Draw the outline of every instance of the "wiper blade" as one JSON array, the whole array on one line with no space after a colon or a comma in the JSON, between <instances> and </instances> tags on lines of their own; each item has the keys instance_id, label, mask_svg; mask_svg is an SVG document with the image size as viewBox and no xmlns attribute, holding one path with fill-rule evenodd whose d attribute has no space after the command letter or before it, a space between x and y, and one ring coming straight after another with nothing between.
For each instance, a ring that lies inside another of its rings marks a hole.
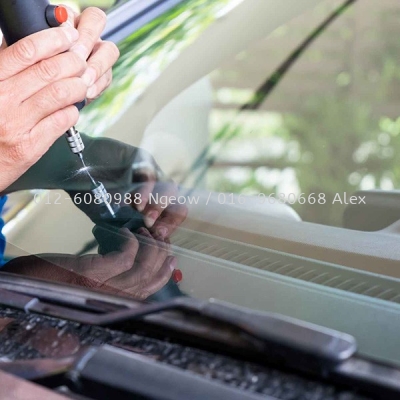
<instances>
[{"instance_id":1,"label":"wiper blade","mask_svg":"<svg viewBox=\"0 0 400 400\"><path fill-rule=\"evenodd\" d=\"M400 369L395 366L374 361L355 353L357 344L352 336L275 314L256 312L213 300L204 301L187 298L180 298L173 302L153 304L146 304L131 300L77 287L73 287L7 273L0 273L0 304L27 311L77 322L87 325L101 325L124 331L130 331L140 326L141 332L161 332L166 336L191 343L195 343L195 347L217 348L220 352L239 355L247 359L286 369L286 367L298 372L304 371L342 385L359 389L386 399L398 399L400 394Z\"/></svg>"},{"instance_id":2,"label":"wiper blade","mask_svg":"<svg viewBox=\"0 0 400 400\"><path fill-rule=\"evenodd\" d=\"M67 388L67 393L78 399L75 394L86 396L85 399L107 399L116 398L120 400L137 399L178 400L218 400L222 399L237 400L275 400L275 398L265 396L240 389L182 370L178 367L165 364L150 358L108 345L97 347L91 347L69 358L57 360L47 359L38 359L31 361L21 361L5 363L0 363L0 369L24 379L28 379L48 387L54 388L58 387Z\"/></svg>"},{"instance_id":3,"label":"wiper blade","mask_svg":"<svg viewBox=\"0 0 400 400\"><path fill-rule=\"evenodd\" d=\"M0 288L0 304L29 312L33 312L86 324L108 326L141 319L147 316L167 311L179 311L187 315L196 315L226 324L237 330L255 344L260 352L280 358L284 363L289 365L298 362L299 356L309 369L325 369L334 368L340 363L348 359L355 354L357 348L355 339L350 335L277 314L264 312L259 312L211 299L206 301L187 297L180 297L162 303L144 304L136 308L128 308L102 313L78 310L55 304L39 298Z\"/></svg>"}]
</instances>

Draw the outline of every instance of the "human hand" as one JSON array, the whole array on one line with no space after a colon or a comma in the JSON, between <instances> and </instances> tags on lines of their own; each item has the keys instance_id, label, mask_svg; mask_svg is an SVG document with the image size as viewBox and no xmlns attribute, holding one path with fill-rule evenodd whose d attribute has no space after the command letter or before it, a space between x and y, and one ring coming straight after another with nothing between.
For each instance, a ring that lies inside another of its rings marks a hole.
<instances>
[{"instance_id":1,"label":"human hand","mask_svg":"<svg viewBox=\"0 0 400 400\"><path fill-rule=\"evenodd\" d=\"M100 10L90 7L80 15L69 12L69 22L60 27L39 32L21 40L8 48L3 40L0 53L0 168L2 172L0 179L0 191L5 189L43 156L56 139L77 122L80 113L73 105L86 97L90 100L99 96L111 81L111 68L119 56L119 52L115 45L99 39L105 24L105 14Z\"/></svg>"},{"instance_id":2,"label":"human hand","mask_svg":"<svg viewBox=\"0 0 400 400\"><path fill-rule=\"evenodd\" d=\"M124 246L131 246L131 253L135 252L134 262L131 267L124 272L113 277L106 282L107 286L115 293L122 294L126 294L139 300L143 300L157 292L167 284L177 266L177 261L176 257L169 255L169 242L158 236L153 237L146 228L139 228L138 235L134 236L128 229L122 229L123 234L128 241ZM114 253L109 253L106 257Z\"/></svg>"},{"instance_id":3,"label":"human hand","mask_svg":"<svg viewBox=\"0 0 400 400\"><path fill-rule=\"evenodd\" d=\"M162 180L160 170L153 158L144 162L133 163L133 180L135 187L132 198L141 200L131 202L133 207L143 214L145 224L152 234L163 239L169 238L179 225L181 225L186 218L188 211L187 207L185 203L179 204L178 197L180 196L178 186L171 180Z\"/></svg>"},{"instance_id":4,"label":"human hand","mask_svg":"<svg viewBox=\"0 0 400 400\"><path fill-rule=\"evenodd\" d=\"M15 273L43 279L103 290L115 294L127 295L139 300L143 300L161 289L169 280L177 264L176 258L169 255L169 245L162 241L154 239L146 229L142 229L139 235L135 236L126 229L121 229L119 234L124 236L124 245L117 251L103 255L88 255L79 257L66 255L58 255L54 254L22 257L11 260L1 269L5 272Z\"/></svg>"},{"instance_id":5,"label":"human hand","mask_svg":"<svg viewBox=\"0 0 400 400\"><path fill-rule=\"evenodd\" d=\"M75 53L65 52L78 40L79 34L77 30L69 26L64 26L39 32L23 39L8 47L3 45L0 53L0 190L5 189L31 166L37 162L53 143L56 139L77 122L80 112L72 105L86 97L87 87L81 76L86 68L86 62L80 58Z\"/></svg>"},{"instance_id":6,"label":"human hand","mask_svg":"<svg viewBox=\"0 0 400 400\"><path fill-rule=\"evenodd\" d=\"M69 17L68 23L79 31L79 39L70 50L78 55L81 59L87 61L88 67L82 77L88 88L86 97L89 102L100 96L105 89L112 83L112 68L119 56L119 51L116 45L111 42L101 40L100 36L103 31L106 24L106 16L104 12L97 8L93 7L89 7L79 14L67 6Z\"/></svg>"}]
</instances>

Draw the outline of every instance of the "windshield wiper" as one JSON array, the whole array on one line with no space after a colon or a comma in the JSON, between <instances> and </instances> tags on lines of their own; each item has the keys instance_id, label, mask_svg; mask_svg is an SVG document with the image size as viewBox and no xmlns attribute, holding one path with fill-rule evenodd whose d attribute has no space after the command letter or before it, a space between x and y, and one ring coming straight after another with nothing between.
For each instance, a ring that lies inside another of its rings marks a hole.
<instances>
[{"instance_id":1,"label":"windshield wiper","mask_svg":"<svg viewBox=\"0 0 400 400\"><path fill-rule=\"evenodd\" d=\"M201 347L218 349L219 352L234 354L263 363L305 372L344 385L380 395L379 397L398 399L400 394L400 368L370 360L356 353L356 341L352 336L273 313L258 312L214 300L207 301L190 298L182 298L162 303L148 304L92 291L18 276L12 274L0 273L0 304L26 311L77 322L87 325L100 325L125 331L137 326L147 332L161 331L170 338L174 337Z\"/></svg>"},{"instance_id":2,"label":"windshield wiper","mask_svg":"<svg viewBox=\"0 0 400 400\"><path fill-rule=\"evenodd\" d=\"M162 303L144 304L138 307L113 310L108 312L100 313L91 309L84 310L68 307L68 302L61 304L55 304L38 296L34 296L0 288L0 304L29 312L37 313L91 325L108 326L130 322L151 315L167 311L178 311L190 316L197 316L225 324L234 329L254 345L261 352L274 358L279 358L287 365L297 364L297 360L300 356L308 370L320 369L329 370L354 355L357 347L355 339L350 335L273 313L259 312L236 306L213 299L207 301L186 297L179 297Z\"/></svg>"},{"instance_id":3,"label":"windshield wiper","mask_svg":"<svg viewBox=\"0 0 400 400\"><path fill-rule=\"evenodd\" d=\"M82 399L81 394L86 399L106 399L117 398L121 400L139 399L174 400L218 400L222 399L237 400L276 400L276 399L229 386L180 369L176 367L162 363L148 357L108 345L97 347L90 347L70 357L56 360L48 359L39 359L27 361L17 361L6 363L0 363L0 370L24 379L30 380L49 388L56 389L74 399Z\"/></svg>"}]
</instances>

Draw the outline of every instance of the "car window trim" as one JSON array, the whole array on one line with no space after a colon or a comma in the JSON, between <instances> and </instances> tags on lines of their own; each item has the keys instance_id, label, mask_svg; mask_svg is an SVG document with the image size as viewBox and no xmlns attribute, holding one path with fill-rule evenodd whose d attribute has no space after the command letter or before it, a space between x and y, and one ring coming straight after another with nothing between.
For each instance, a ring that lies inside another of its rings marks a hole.
<instances>
[{"instance_id":1,"label":"car window trim","mask_svg":"<svg viewBox=\"0 0 400 400\"><path fill-rule=\"evenodd\" d=\"M117 43L124 39L150 22L161 15L184 1L185 0L132 0L130 1L110 10L108 14L107 24L102 36L103 40L108 40Z\"/></svg>"}]
</instances>

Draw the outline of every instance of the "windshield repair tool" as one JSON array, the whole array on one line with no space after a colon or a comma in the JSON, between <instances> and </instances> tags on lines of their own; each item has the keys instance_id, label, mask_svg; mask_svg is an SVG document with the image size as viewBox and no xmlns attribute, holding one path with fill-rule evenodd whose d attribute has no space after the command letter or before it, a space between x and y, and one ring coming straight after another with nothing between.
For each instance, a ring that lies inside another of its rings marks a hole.
<instances>
[{"instance_id":1,"label":"windshield repair tool","mask_svg":"<svg viewBox=\"0 0 400 400\"><path fill-rule=\"evenodd\" d=\"M11 45L27 36L40 31L54 27L57 27L68 21L68 12L66 8L61 6L50 5L49 0L0 0L0 27L7 44ZM83 151L85 147L80 134L75 127L71 127L65 134L70 150L79 157L87 175L94 187L91 191L94 196L98 199L99 204L104 204L113 218L116 216L108 201L107 193L102 183L94 180L87 167L84 161L83 155ZM87 100L83 100L82 102L75 104L79 111L85 106Z\"/></svg>"},{"instance_id":2,"label":"windshield repair tool","mask_svg":"<svg viewBox=\"0 0 400 400\"><path fill-rule=\"evenodd\" d=\"M99 254L105 255L116 251L120 251L129 238L120 232L121 228L125 228L132 232L137 232L139 228L145 227L142 213L141 214L130 206L123 206L115 209L116 213L114 219L104 218L98 221L92 231L99 246ZM181 291L176 282L174 274L166 285L158 291L147 298L146 301L157 302L162 302L176 297L185 296Z\"/></svg>"}]
</instances>

